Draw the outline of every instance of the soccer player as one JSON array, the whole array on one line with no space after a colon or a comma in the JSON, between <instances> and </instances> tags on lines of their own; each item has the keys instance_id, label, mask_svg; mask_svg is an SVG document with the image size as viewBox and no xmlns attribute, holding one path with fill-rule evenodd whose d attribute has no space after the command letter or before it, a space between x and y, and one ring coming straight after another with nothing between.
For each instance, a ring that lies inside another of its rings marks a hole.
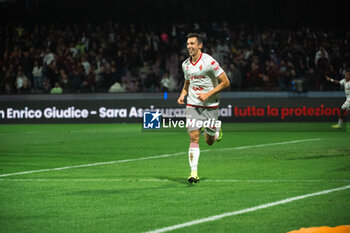
<instances>
[{"instance_id":1,"label":"soccer player","mask_svg":"<svg viewBox=\"0 0 350 233\"><path fill-rule=\"evenodd\" d=\"M187 49L190 57L182 63L182 67L185 80L183 88L177 102L180 104L185 104L185 98L187 95L186 120L203 121L211 119L215 119L216 122L218 118L219 97L218 93L230 85L229 79L216 60L208 54L202 52L203 44L201 36L196 33L189 33L187 36ZM187 178L190 183L199 182L197 170L200 153L199 145L200 133L201 128L191 124L188 129L190 139L189 154L189 162L191 169L191 175ZM205 133L205 140L208 145L212 145L216 141L220 141L222 137L222 133L220 129L213 127L207 127L204 129Z\"/></svg>"},{"instance_id":2,"label":"soccer player","mask_svg":"<svg viewBox=\"0 0 350 233\"><path fill-rule=\"evenodd\" d=\"M339 116L338 120L338 124L332 125L332 128L338 129L342 128L342 125L345 114L347 110L350 110L350 68L347 68L345 74L345 78L339 81L340 80L334 80L334 79L327 76L326 78L327 80L340 85L343 87L344 87L346 97L346 101L344 103L341 107Z\"/></svg>"}]
</instances>

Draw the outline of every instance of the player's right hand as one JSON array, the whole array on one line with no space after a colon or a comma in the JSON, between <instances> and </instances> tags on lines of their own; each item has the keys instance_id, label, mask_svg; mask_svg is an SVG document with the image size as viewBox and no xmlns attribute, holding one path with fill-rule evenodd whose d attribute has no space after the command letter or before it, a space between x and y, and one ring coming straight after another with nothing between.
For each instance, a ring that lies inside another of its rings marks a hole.
<instances>
[{"instance_id":1,"label":"player's right hand","mask_svg":"<svg viewBox=\"0 0 350 233\"><path fill-rule=\"evenodd\" d=\"M185 104L184 101L184 96L180 96L177 101L177 103L181 105L184 104Z\"/></svg>"}]
</instances>

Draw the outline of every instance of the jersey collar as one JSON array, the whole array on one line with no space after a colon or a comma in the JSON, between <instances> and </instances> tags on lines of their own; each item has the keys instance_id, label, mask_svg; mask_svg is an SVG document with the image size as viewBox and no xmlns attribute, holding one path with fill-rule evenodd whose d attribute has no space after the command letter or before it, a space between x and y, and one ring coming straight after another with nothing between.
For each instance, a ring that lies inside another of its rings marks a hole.
<instances>
[{"instance_id":1,"label":"jersey collar","mask_svg":"<svg viewBox=\"0 0 350 233\"><path fill-rule=\"evenodd\" d=\"M199 58L196 62L197 63L192 63L191 56L190 59L190 63L194 66L199 62L201 58L203 53L201 51L201 54Z\"/></svg>"}]
</instances>

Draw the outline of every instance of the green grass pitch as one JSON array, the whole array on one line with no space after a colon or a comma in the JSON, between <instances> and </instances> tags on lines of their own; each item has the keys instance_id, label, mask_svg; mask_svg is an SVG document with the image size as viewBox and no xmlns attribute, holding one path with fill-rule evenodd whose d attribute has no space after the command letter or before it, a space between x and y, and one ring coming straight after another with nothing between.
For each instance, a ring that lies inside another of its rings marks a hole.
<instances>
[{"instance_id":1,"label":"green grass pitch","mask_svg":"<svg viewBox=\"0 0 350 233\"><path fill-rule=\"evenodd\" d=\"M225 130L222 142L207 147L202 137L200 143L201 155L199 161L199 171L200 183L189 185L186 179L189 174L187 152L189 143L187 134L176 132L141 132L140 124L45 124L41 125L0 125L0 232L7 233L19 232L23 233L78 232L145 232L225 213L236 211L289 198L350 185L350 137L348 131L286 130L275 131L270 129L269 124L260 124L258 132L254 132L255 125L243 124L226 125L240 130L236 132ZM322 195L307 198L271 207L178 229L172 232L226 232L249 233L280 233L298 229L302 227L350 225L350 188ZM45 171L14 175L14 173L36 170L49 169ZM108 164L96 164L96 162L120 161ZM85 164L95 164L87 167L71 167ZM330 128L330 123L324 123L321 127ZM168 157L156 157L165 154L173 155ZM68 167L62 170L52 170L63 167ZM317 123L310 123L311 129ZM273 127L280 128L276 122Z\"/></svg>"}]
</instances>

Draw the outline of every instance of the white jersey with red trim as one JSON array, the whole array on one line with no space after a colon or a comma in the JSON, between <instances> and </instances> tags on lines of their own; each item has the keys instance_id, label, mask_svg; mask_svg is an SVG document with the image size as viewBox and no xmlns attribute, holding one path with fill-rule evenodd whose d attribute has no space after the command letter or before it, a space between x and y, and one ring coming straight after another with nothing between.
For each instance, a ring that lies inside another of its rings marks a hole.
<instances>
[{"instance_id":1,"label":"white jersey with red trim","mask_svg":"<svg viewBox=\"0 0 350 233\"><path fill-rule=\"evenodd\" d=\"M348 101L350 101L350 81L347 81L345 78L339 81L340 85L344 87L345 93L347 100Z\"/></svg>"},{"instance_id":2,"label":"white jersey with red trim","mask_svg":"<svg viewBox=\"0 0 350 233\"><path fill-rule=\"evenodd\" d=\"M208 107L217 107L219 104L219 94L216 94L207 99L206 101L202 102L199 100L196 94L199 93L206 93L213 89L218 85L218 81L217 77L221 75L224 71L223 70L215 59L209 55L205 53L201 53L200 57L196 63L192 63L190 58L186 59L182 64L182 68L184 73L185 80L189 80L190 82L188 94L187 99L187 104L195 106Z\"/></svg>"}]
</instances>

